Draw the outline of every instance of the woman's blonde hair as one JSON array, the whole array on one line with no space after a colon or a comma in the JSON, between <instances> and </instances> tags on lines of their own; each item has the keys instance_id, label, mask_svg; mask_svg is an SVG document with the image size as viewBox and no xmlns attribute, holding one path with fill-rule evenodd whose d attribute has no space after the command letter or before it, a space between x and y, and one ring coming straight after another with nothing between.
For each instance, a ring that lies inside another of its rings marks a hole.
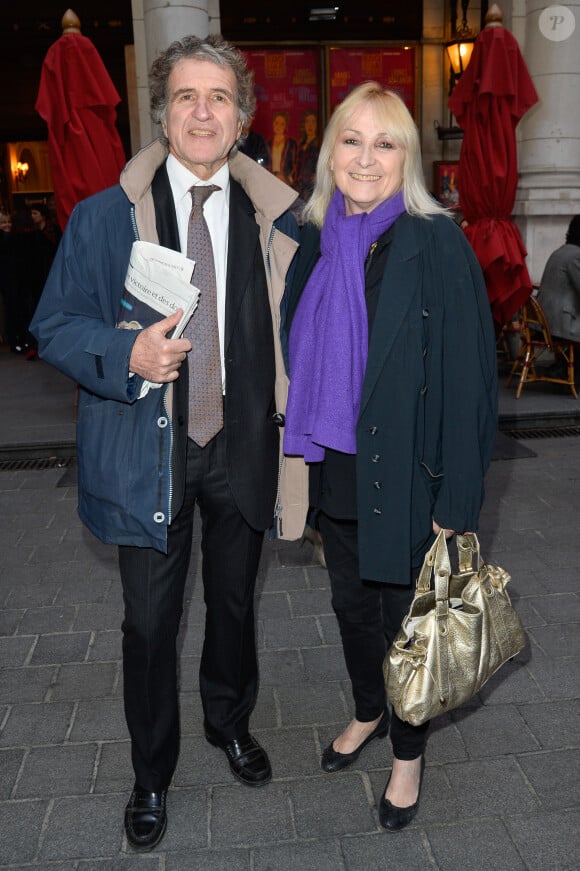
<instances>
[{"instance_id":1,"label":"woman's blonde hair","mask_svg":"<svg viewBox=\"0 0 580 871\"><path fill-rule=\"evenodd\" d=\"M426 218L431 215L448 212L445 208L437 203L426 188L422 168L419 136L414 120L401 98L395 92L382 88L377 82L366 82L353 89L334 111L326 128L318 157L315 188L303 212L304 221L310 221L319 227L323 225L327 210L336 188L334 176L330 168L330 162L339 135L355 112L366 104L373 107L389 139L404 151L403 178L403 193L406 212Z\"/></svg>"}]
</instances>

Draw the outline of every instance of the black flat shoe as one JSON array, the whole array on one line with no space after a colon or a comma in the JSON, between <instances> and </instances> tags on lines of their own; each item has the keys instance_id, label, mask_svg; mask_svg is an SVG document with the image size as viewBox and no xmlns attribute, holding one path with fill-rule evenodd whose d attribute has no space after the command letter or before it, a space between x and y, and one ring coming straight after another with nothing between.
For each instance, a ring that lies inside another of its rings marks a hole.
<instances>
[{"instance_id":1,"label":"black flat shoe","mask_svg":"<svg viewBox=\"0 0 580 871\"><path fill-rule=\"evenodd\" d=\"M166 806L167 789L159 792L148 792L135 785L125 812L125 830L128 842L133 848L141 850L150 850L160 842L165 832L167 823Z\"/></svg>"},{"instance_id":2,"label":"black flat shoe","mask_svg":"<svg viewBox=\"0 0 580 871\"><path fill-rule=\"evenodd\" d=\"M419 807L419 801L424 771L425 765L424 756L421 762L421 768L419 785L419 789L416 802L412 805L404 808L397 807L384 797L390 781L390 777L380 802L379 809L379 817L381 825L388 831L392 832L401 830L409 824L417 814Z\"/></svg>"},{"instance_id":3,"label":"black flat shoe","mask_svg":"<svg viewBox=\"0 0 580 871\"><path fill-rule=\"evenodd\" d=\"M329 773L338 771L345 768L357 760L363 749L373 740L377 738L383 738L387 736L389 727L389 714L385 709L378 724L365 740L351 753L347 754L340 753L334 749L332 742L323 752L321 759L321 766L324 771Z\"/></svg>"},{"instance_id":4,"label":"black flat shoe","mask_svg":"<svg viewBox=\"0 0 580 871\"><path fill-rule=\"evenodd\" d=\"M272 770L267 754L252 735L248 733L240 739L236 739L224 744L220 742L206 731L206 738L210 744L223 750L226 755L230 768L235 777L247 786L258 787L265 785L272 779Z\"/></svg>"}]
</instances>

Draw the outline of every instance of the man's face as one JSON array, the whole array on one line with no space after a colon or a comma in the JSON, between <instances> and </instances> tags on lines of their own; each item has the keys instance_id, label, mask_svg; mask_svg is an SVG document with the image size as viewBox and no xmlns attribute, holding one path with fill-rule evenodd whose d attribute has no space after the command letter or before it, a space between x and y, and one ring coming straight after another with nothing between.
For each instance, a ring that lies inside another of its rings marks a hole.
<instances>
[{"instance_id":1,"label":"man's face","mask_svg":"<svg viewBox=\"0 0 580 871\"><path fill-rule=\"evenodd\" d=\"M165 118L162 123L163 131L169 142L169 150L181 163L202 180L208 180L226 162L229 152L239 137L242 129L237 104L237 87L235 75L229 67L223 67L208 61L188 58L178 62L170 74L168 82L169 101Z\"/></svg>"}]
</instances>

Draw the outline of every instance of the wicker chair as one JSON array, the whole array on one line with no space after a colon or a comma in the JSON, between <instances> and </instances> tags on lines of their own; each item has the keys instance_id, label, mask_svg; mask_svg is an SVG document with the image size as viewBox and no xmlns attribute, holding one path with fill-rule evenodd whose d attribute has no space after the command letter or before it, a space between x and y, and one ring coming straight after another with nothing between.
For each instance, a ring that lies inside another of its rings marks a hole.
<instances>
[{"instance_id":1,"label":"wicker chair","mask_svg":"<svg viewBox=\"0 0 580 871\"><path fill-rule=\"evenodd\" d=\"M530 296L520 310L520 349L511 369L507 384L509 387L515 375L520 377L515 398L519 399L525 383L537 381L568 385L574 397L578 398L575 382L574 369L574 343L567 340L553 337L542 307L537 298ZM550 370L537 367L537 363L546 352L553 353L556 359L565 362L567 377L559 377L548 374Z\"/></svg>"}]
</instances>

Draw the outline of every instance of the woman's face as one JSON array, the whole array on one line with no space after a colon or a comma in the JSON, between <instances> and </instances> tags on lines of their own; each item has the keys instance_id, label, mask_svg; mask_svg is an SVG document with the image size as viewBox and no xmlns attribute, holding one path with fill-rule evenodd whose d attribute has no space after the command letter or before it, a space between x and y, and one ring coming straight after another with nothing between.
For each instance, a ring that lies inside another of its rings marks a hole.
<instances>
[{"instance_id":1,"label":"woman's face","mask_svg":"<svg viewBox=\"0 0 580 871\"><path fill-rule=\"evenodd\" d=\"M334 175L336 186L344 194L346 214L355 214L372 211L375 207L398 192L402 188L405 153L403 149L395 144L385 133L372 105L366 103L356 110L339 132L336 139L330 162L330 168Z\"/></svg>"},{"instance_id":2,"label":"woman's face","mask_svg":"<svg viewBox=\"0 0 580 871\"><path fill-rule=\"evenodd\" d=\"M315 115L307 115L304 119L304 129L305 133L308 138L314 138L316 134L317 128L317 119Z\"/></svg>"},{"instance_id":3,"label":"woman's face","mask_svg":"<svg viewBox=\"0 0 580 871\"><path fill-rule=\"evenodd\" d=\"M275 115L273 121L273 132L279 135L284 134L286 130L286 118L282 115Z\"/></svg>"}]
</instances>

